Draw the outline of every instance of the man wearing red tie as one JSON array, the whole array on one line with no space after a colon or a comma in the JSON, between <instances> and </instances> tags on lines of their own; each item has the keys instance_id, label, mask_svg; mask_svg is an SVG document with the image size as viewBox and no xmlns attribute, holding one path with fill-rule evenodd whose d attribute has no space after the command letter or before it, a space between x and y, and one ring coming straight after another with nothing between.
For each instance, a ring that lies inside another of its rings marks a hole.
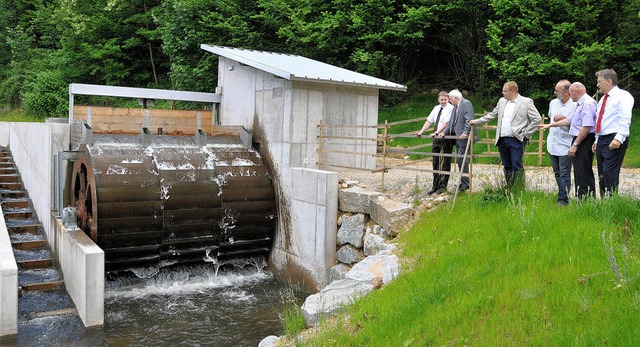
<instances>
[{"instance_id":1,"label":"man wearing red tie","mask_svg":"<svg viewBox=\"0 0 640 347\"><path fill-rule=\"evenodd\" d=\"M592 151L596 154L600 196L604 199L617 191L619 184L619 175L628 144L634 98L630 93L617 87L618 81L616 72L612 69L605 69L596 72L597 86L604 95L600 100L597 107L596 134L595 142L592 147Z\"/></svg>"}]
</instances>

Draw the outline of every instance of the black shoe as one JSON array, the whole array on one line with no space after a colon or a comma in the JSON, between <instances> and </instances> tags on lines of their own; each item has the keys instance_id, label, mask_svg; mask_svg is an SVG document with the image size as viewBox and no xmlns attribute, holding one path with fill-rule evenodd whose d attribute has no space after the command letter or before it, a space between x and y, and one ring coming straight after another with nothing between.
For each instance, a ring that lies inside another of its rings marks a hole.
<instances>
[{"instance_id":1,"label":"black shoe","mask_svg":"<svg viewBox=\"0 0 640 347\"><path fill-rule=\"evenodd\" d=\"M459 192L463 192L469 189L469 187L467 186L459 186L458 188Z\"/></svg>"},{"instance_id":2,"label":"black shoe","mask_svg":"<svg viewBox=\"0 0 640 347\"><path fill-rule=\"evenodd\" d=\"M438 190L433 189L431 190L426 194L431 195L432 195L438 192L436 191Z\"/></svg>"},{"instance_id":3,"label":"black shoe","mask_svg":"<svg viewBox=\"0 0 640 347\"><path fill-rule=\"evenodd\" d=\"M438 194L438 195L443 193L447 191L445 190L447 189L441 188L435 191L437 192L434 193Z\"/></svg>"}]
</instances>

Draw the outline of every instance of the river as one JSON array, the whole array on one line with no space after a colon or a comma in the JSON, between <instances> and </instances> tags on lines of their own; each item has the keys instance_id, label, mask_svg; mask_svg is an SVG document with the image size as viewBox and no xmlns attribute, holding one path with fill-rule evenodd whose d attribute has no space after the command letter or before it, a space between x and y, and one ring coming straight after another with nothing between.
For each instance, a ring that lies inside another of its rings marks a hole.
<instances>
[{"instance_id":1,"label":"river","mask_svg":"<svg viewBox=\"0 0 640 347\"><path fill-rule=\"evenodd\" d=\"M103 327L85 329L79 319L66 316L42 318L30 321L27 326L19 326L18 338L8 341L0 341L1 345L28 346L255 346L267 335L280 335L283 330L279 315L283 310L283 298L292 293L302 301L304 294L286 283L274 277L266 268L262 260L218 268L212 264L164 269L150 278L153 273L142 271L137 274L147 278L141 278L131 275L110 276L105 283L105 319Z\"/></svg>"}]
</instances>

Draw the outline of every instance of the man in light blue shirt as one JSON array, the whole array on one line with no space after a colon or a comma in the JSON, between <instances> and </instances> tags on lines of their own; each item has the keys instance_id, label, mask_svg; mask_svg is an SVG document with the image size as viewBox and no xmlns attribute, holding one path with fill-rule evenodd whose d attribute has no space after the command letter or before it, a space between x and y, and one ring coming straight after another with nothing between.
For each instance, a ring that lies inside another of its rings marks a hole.
<instances>
[{"instance_id":1,"label":"man in light blue shirt","mask_svg":"<svg viewBox=\"0 0 640 347\"><path fill-rule=\"evenodd\" d=\"M551 127L558 127L570 125L569 133L572 137L572 143L567 154L572 159L574 174L574 180L576 196L579 200L588 197L595 197L595 182L593 170L593 153L591 149L595 139L595 121L596 101L586 93L586 88L581 82L575 82L570 86L569 93L571 98L576 104L574 112L568 118L540 126L544 129Z\"/></svg>"},{"instance_id":2,"label":"man in light blue shirt","mask_svg":"<svg viewBox=\"0 0 640 347\"><path fill-rule=\"evenodd\" d=\"M568 205L570 200L569 197L569 192L571 188L571 159L568 154L572 141L572 137L569 133L569 126L562 127L550 127L547 139L547 149L550 155L551 162L558 187L558 194L557 203L560 205ZM556 84L554 94L557 96L550 102L548 115L549 113L550 122L556 122L567 118L571 116L575 109L575 103L570 97L569 93L570 81L565 79L560 81Z\"/></svg>"}]
</instances>

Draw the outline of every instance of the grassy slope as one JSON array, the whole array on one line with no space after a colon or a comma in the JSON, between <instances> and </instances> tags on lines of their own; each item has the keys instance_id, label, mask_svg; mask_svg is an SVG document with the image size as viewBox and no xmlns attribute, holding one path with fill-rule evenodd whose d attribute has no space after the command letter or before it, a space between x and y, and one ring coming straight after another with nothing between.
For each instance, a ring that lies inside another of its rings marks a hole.
<instances>
[{"instance_id":1,"label":"grassy slope","mask_svg":"<svg viewBox=\"0 0 640 347\"><path fill-rule=\"evenodd\" d=\"M634 277L640 268L636 238L633 234L640 222L640 203L617 197L605 203L595 202L558 209L553 198L537 193L526 193L521 202L483 203L482 194L462 198L451 214L445 207L425 216L412 229L399 237L398 242L404 244L404 271L399 278L382 289L374 292L348 310L350 315L345 325L325 328L320 335L304 344L318 346L358 346L495 345L638 345L637 318L640 313L640 286L636 281L617 288L618 281L611 270L601 235L603 230L614 235L618 260L622 265L621 242L630 244L629 261ZM626 217L632 222L624 228Z\"/></svg>"},{"instance_id":2,"label":"grassy slope","mask_svg":"<svg viewBox=\"0 0 640 347\"><path fill-rule=\"evenodd\" d=\"M421 95L407 102L392 108L381 108L379 112L379 122L384 123L385 121L392 122L423 117L426 117L436 104L436 95ZM623 164L624 167L640 167L640 141L637 140L640 135L640 105L636 105L630 131L631 135L628 149ZM417 132L422 126L423 122L398 125L390 128L389 133L395 134L407 132ZM424 137L421 139L411 139L407 138L395 139L389 144L392 146L400 146L405 147L423 144L427 141L432 141ZM485 163L499 164L500 160L497 158L477 158L474 162ZM480 101L470 97L475 109L475 113L484 113ZM525 157L525 165L537 165L537 157ZM474 153L480 153L487 150L487 144L475 145ZM550 166L549 156L545 147L543 150L545 154L542 163L545 166ZM528 148L528 152L537 152L537 144L531 143ZM485 139L486 135L481 130L480 137ZM497 152L497 148L491 146L493 152ZM493 138L493 133L490 133L490 137ZM534 134L537 139L538 133Z\"/></svg>"}]
</instances>

